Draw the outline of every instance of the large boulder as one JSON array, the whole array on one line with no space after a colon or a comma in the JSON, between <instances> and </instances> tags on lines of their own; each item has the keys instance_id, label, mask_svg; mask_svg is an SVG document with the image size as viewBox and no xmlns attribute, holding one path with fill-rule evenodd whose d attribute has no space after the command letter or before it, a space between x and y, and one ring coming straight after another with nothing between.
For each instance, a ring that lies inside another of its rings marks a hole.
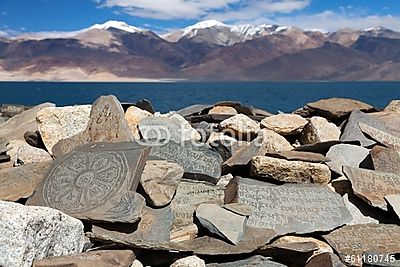
<instances>
[{"instance_id":1,"label":"large boulder","mask_svg":"<svg viewBox=\"0 0 400 267\"><path fill-rule=\"evenodd\" d=\"M341 133L339 128L334 124L328 122L325 118L319 117L312 117L309 122L305 127L301 136L300 141L303 144L312 144L330 141L340 140L339 139Z\"/></svg>"},{"instance_id":2,"label":"large boulder","mask_svg":"<svg viewBox=\"0 0 400 267\"><path fill-rule=\"evenodd\" d=\"M55 107L49 107L45 108L38 112L36 118L38 126L43 142L50 153L51 153L53 146L61 140L64 139L69 138L83 131L87 127L90 117L91 105L79 105L77 106Z\"/></svg>"},{"instance_id":3,"label":"large boulder","mask_svg":"<svg viewBox=\"0 0 400 267\"><path fill-rule=\"evenodd\" d=\"M33 261L49 257L66 255L78 253L82 251L84 244L84 227L82 222L59 211L51 208L42 207L24 206L20 204L0 201L0 266L7 266L11 267L15 266L28 267L32 266Z\"/></svg>"},{"instance_id":4,"label":"large boulder","mask_svg":"<svg viewBox=\"0 0 400 267\"><path fill-rule=\"evenodd\" d=\"M301 132L305 126L308 122L308 121L299 115L295 114L277 114L279 115L274 115L266 118L261 121L261 126L270 130L272 130L279 134L284 135L293 135L301 133Z\"/></svg>"}]
</instances>

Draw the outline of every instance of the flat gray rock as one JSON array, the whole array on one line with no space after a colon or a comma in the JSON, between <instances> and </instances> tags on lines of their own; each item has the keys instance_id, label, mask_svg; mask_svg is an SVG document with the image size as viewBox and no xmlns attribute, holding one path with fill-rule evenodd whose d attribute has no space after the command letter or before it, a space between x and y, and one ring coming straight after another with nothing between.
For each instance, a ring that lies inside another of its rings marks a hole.
<instances>
[{"instance_id":1,"label":"flat gray rock","mask_svg":"<svg viewBox=\"0 0 400 267\"><path fill-rule=\"evenodd\" d=\"M176 191L176 189L184 173L184 170L179 164L166 161L154 160L148 160L144 168L141 178L140 182L146 194L148 200L153 206L157 207L161 207L166 205L170 203Z\"/></svg>"},{"instance_id":2,"label":"flat gray rock","mask_svg":"<svg viewBox=\"0 0 400 267\"><path fill-rule=\"evenodd\" d=\"M231 203L223 205L223 208L230 211L235 213L239 215L245 216L247 217L251 215L252 213L251 207L249 205L240 203Z\"/></svg>"},{"instance_id":3,"label":"flat gray rock","mask_svg":"<svg viewBox=\"0 0 400 267\"><path fill-rule=\"evenodd\" d=\"M384 122L372 116L366 114L358 110L354 110L351 114L342 132L340 139L342 141L359 141L363 147L368 147L373 145L377 142L366 137L361 130L358 123L363 123L372 127L385 131L387 131L388 128Z\"/></svg>"},{"instance_id":4,"label":"flat gray rock","mask_svg":"<svg viewBox=\"0 0 400 267\"><path fill-rule=\"evenodd\" d=\"M254 180L236 177L228 186L226 190L226 201L244 203L252 207L253 212L248 221L248 225L253 227L274 229L278 234L295 233L301 234L319 231L328 231L352 221L351 215L344 204L339 194L332 191L327 186L306 184L286 184L278 186Z\"/></svg>"},{"instance_id":5,"label":"flat gray rock","mask_svg":"<svg viewBox=\"0 0 400 267\"><path fill-rule=\"evenodd\" d=\"M108 96L101 96L94 102L91 109L89 122L85 130L73 136L60 141L53 146L53 156L58 157L71 151L76 147L87 144L102 142L112 142L112 143L133 141L134 139L127 121L126 122L124 111L120 103L116 97L112 95Z\"/></svg>"},{"instance_id":6,"label":"flat gray rock","mask_svg":"<svg viewBox=\"0 0 400 267\"><path fill-rule=\"evenodd\" d=\"M287 266L273 261L270 258L264 257L260 255L256 255L247 259L229 262L221 263L212 263L205 265L208 267L241 267L245 266L260 267L283 267Z\"/></svg>"},{"instance_id":7,"label":"flat gray rock","mask_svg":"<svg viewBox=\"0 0 400 267\"><path fill-rule=\"evenodd\" d=\"M395 174L364 169L345 166L343 169L344 173L351 183L355 194L362 199L368 204L382 209L387 211L387 205L384 199L385 196L400 193L400 176Z\"/></svg>"},{"instance_id":8,"label":"flat gray rock","mask_svg":"<svg viewBox=\"0 0 400 267\"><path fill-rule=\"evenodd\" d=\"M212 233L236 245L243 239L245 232L247 217L239 215L225 209L218 205L214 204L201 204L196 210L196 217L199 221L201 225Z\"/></svg>"},{"instance_id":9,"label":"flat gray rock","mask_svg":"<svg viewBox=\"0 0 400 267\"><path fill-rule=\"evenodd\" d=\"M326 163L330 169L340 175L343 175L342 169L344 165L345 166L359 167L361 162L365 160L369 154L369 150L364 147L346 144L337 144L339 145L332 146L326 155L331 161Z\"/></svg>"},{"instance_id":10,"label":"flat gray rock","mask_svg":"<svg viewBox=\"0 0 400 267\"><path fill-rule=\"evenodd\" d=\"M197 104L195 105L189 106L179 110L176 113L184 117L188 116L197 115L201 115L204 110L210 109L214 106L212 105L203 105Z\"/></svg>"},{"instance_id":11,"label":"flat gray rock","mask_svg":"<svg viewBox=\"0 0 400 267\"><path fill-rule=\"evenodd\" d=\"M346 265L342 262L338 256L333 253L326 252L328 253L322 253L312 257L307 263L304 267L346 267Z\"/></svg>"},{"instance_id":12,"label":"flat gray rock","mask_svg":"<svg viewBox=\"0 0 400 267\"><path fill-rule=\"evenodd\" d=\"M176 163L183 167L185 173L184 177L196 180L204 180L216 184L220 178L221 174L221 169L222 159L219 154L209 149L207 145L198 143L193 144L189 142L183 144L178 144L172 141L165 142L161 146L154 144L150 154L150 159L168 160Z\"/></svg>"},{"instance_id":13,"label":"flat gray rock","mask_svg":"<svg viewBox=\"0 0 400 267\"><path fill-rule=\"evenodd\" d=\"M398 150L400 150L400 137L393 135L389 132L381 130L363 123L359 123L360 128L363 132L364 133L369 136L374 140L381 144L382 144L391 149Z\"/></svg>"},{"instance_id":14,"label":"flat gray rock","mask_svg":"<svg viewBox=\"0 0 400 267\"><path fill-rule=\"evenodd\" d=\"M51 208L26 206L10 202L0 201L0 266L15 266L28 267L32 266L33 261L49 257L56 256L73 254L82 252L84 244L84 227L82 222L59 211Z\"/></svg>"},{"instance_id":15,"label":"flat gray rock","mask_svg":"<svg viewBox=\"0 0 400 267\"><path fill-rule=\"evenodd\" d=\"M353 218L351 222L347 223L347 225L366 224L379 224L379 221L371 217L367 216L366 216L352 203L349 200L348 194L345 194L342 198L347 208L351 214Z\"/></svg>"},{"instance_id":16,"label":"flat gray rock","mask_svg":"<svg viewBox=\"0 0 400 267\"><path fill-rule=\"evenodd\" d=\"M370 152L371 157L374 170L378 171L389 172L394 173L400 175L400 151L384 148L386 147L379 146L375 146Z\"/></svg>"},{"instance_id":17,"label":"flat gray rock","mask_svg":"<svg viewBox=\"0 0 400 267\"><path fill-rule=\"evenodd\" d=\"M389 195L385 196L385 200L387 201L397 215L399 219L400 217L400 194L395 194L397 195Z\"/></svg>"},{"instance_id":18,"label":"flat gray rock","mask_svg":"<svg viewBox=\"0 0 400 267\"><path fill-rule=\"evenodd\" d=\"M29 205L49 206L60 210L74 217L94 221L120 222L133 223L140 219L141 212L145 204L144 198L135 192L141 176L149 150L132 142L123 143L100 143L78 147L73 151L57 159L41 183L37 186L35 194L28 201Z\"/></svg>"},{"instance_id":19,"label":"flat gray rock","mask_svg":"<svg viewBox=\"0 0 400 267\"><path fill-rule=\"evenodd\" d=\"M362 255L366 252L374 252L385 256L392 254L400 253L400 226L387 224L363 224L361 225L357 225L345 226L330 233L323 236L327 241L335 250L343 261L354 266L361 266L362 262ZM356 255L352 258L351 255Z\"/></svg>"}]
</instances>

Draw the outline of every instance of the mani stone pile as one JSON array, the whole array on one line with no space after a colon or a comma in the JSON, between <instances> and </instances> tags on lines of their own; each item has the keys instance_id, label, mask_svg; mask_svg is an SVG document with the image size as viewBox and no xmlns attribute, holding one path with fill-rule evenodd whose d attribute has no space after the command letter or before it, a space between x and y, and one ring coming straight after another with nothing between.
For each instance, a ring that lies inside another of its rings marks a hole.
<instances>
[{"instance_id":1,"label":"mani stone pile","mask_svg":"<svg viewBox=\"0 0 400 267\"><path fill-rule=\"evenodd\" d=\"M323 267L328 266L400 266L400 100L394 100L383 111L356 100L336 98L310 103L290 114L279 113L275 115L263 110L228 101L209 105L196 105L165 114L157 113L147 100L121 104L115 96L101 96L91 105L58 107L48 102L34 107L6 105L1 106L0 150L0 266L74 267L153 266L193 267L290 266Z\"/></svg>"}]
</instances>

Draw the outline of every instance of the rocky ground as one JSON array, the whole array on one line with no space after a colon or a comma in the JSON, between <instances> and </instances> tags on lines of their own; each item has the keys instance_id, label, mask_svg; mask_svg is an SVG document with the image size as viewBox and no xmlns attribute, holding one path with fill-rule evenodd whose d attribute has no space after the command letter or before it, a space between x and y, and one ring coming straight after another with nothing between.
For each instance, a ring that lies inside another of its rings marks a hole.
<instances>
[{"instance_id":1,"label":"rocky ground","mask_svg":"<svg viewBox=\"0 0 400 267\"><path fill-rule=\"evenodd\" d=\"M194 266L226 267L257 266L400 266L400 100L393 100L384 111L351 99L327 99L308 104L290 114L272 114L263 110L228 101L209 105L195 105L169 114L159 114L146 99L135 103L120 103L115 96L102 96L91 105L60 107L47 103L32 107L1 105L0 147L0 266L60 266Z\"/></svg>"}]
</instances>

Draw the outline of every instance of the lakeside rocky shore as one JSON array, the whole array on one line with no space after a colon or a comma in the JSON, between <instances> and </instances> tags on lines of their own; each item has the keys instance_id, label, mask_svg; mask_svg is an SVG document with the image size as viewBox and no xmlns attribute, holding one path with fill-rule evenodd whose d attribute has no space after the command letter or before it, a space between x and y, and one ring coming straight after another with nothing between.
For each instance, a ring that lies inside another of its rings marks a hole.
<instances>
[{"instance_id":1,"label":"lakeside rocky shore","mask_svg":"<svg viewBox=\"0 0 400 267\"><path fill-rule=\"evenodd\" d=\"M292 113L271 114L267 111L229 101L208 105L195 105L160 115L148 100L121 104L115 96L101 96L91 105L57 107L51 102L32 107L1 105L0 146L0 266L34 266L39 267L60 266L171 266L175 267L308 266L400 266L400 100L394 100L383 110L353 99L332 98L306 104Z\"/></svg>"}]
</instances>

